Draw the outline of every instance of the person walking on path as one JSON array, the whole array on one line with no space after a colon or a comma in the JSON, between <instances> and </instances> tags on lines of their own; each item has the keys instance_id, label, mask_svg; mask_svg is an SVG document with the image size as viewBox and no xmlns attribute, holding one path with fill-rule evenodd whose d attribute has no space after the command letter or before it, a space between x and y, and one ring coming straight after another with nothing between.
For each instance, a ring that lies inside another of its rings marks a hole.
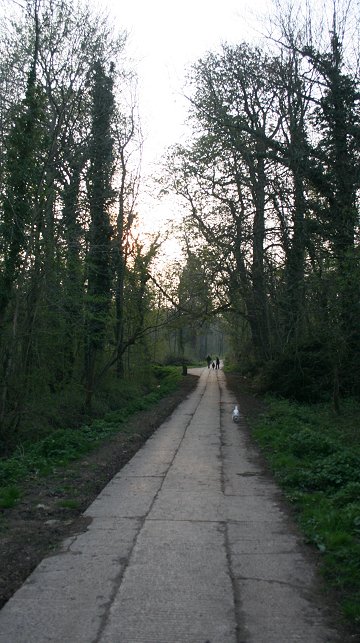
<instances>
[{"instance_id":1,"label":"person walking on path","mask_svg":"<svg viewBox=\"0 0 360 643\"><path fill-rule=\"evenodd\" d=\"M208 368L209 369L210 369L210 365L212 361L212 359L210 355L207 355L206 360Z\"/></svg>"},{"instance_id":2,"label":"person walking on path","mask_svg":"<svg viewBox=\"0 0 360 643\"><path fill-rule=\"evenodd\" d=\"M220 367L220 360L218 356L216 358L216 369L219 369Z\"/></svg>"}]
</instances>

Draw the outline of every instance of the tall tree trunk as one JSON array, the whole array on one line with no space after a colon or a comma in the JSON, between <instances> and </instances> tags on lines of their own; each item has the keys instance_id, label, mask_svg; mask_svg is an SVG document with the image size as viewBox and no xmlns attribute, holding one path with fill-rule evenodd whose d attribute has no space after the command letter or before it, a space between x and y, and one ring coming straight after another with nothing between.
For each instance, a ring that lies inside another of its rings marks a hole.
<instances>
[{"instance_id":1,"label":"tall tree trunk","mask_svg":"<svg viewBox=\"0 0 360 643\"><path fill-rule=\"evenodd\" d=\"M116 372L118 379L122 378L124 373L123 354L124 328L124 290L126 261L124 232L125 222L125 187L127 170L125 161L124 148L122 145L120 152L121 168L122 173L119 194L119 201L117 223L117 232L115 252L115 310L116 314L115 331L115 338L117 355L116 368Z\"/></svg>"},{"instance_id":2,"label":"tall tree trunk","mask_svg":"<svg viewBox=\"0 0 360 643\"><path fill-rule=\"evenodd\" d=\"M285 270L285 285L286 289L285 298L285 335L289 341L293 341L297 344L301 340L303 328L304 294L304 272L305 250L305 210L306 206L304 194L303 179L300 167L292 167L294 189L293 222L293 234L291 239L286 257Z\"/></svg>"},{"instance_id":3,"label":"tall tree trunk","mask_svg":"<svg viewBox=\"0 0 360 643\"><path fill-rule=\"evenodd\" d=\"M77 346L80 340L80 332L82 328L82 315L83 283L81 257L80 258L82 229L78 219L78 200L80 188L81 172L83 162L82 160L73 166L71 175L64 185L62 194L63 204L63 216L66 245L66 271L64 288L65 298L65 338L63 350L64 356L64 377L67 382L73 380Z\"/></svg>"},{"instance_id":4,"label":"tall tree trunk","mask_svg":"<svg viewBox=\"0 0 360 643\"><path fill-rule=\"evenodd\" d=\"M91 219L89 249L87 261L88 269L87 310L85 352L85 384L86 388L85 403L85 411L90 414L95 382L95 373L97 356L104 346L111 295L110 291L111 283L110 264L111 260L111 230L108 209L113 197L111 185L113 170L113 141L111 133L111 126L114 103L112 79L106 75L102 64L98 62L94 71L93 105L92 122L92 135L90 151L90 166L88 176L89 202Z\"/></svg>"},{"instance_id":5,"label":"tall tree trunk","mask_svg":"<svg viewBox=\"0 0 360 643\"><path fill-rule=\"evenodd\" d=\"M257 143L257 151L256 166L252 172L253 176L253 197L255 205L255 211L253 223L253 246L252 277L252 294L253 304L250 313L252 332L256 351L260 359L265 359L269 357L269 339L268 316L264 267L265 214L265 188L266 184L265 165L265 147L261 141Z\"/></svg>"}]
</instances>

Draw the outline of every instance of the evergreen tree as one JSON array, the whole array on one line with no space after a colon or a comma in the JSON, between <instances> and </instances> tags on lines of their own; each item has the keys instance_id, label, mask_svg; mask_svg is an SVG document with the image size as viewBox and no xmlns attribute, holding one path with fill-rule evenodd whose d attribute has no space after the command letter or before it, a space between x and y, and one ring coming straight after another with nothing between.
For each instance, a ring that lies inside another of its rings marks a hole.
<instances>
[{"instance_id":1,"label":"evergreen tree","mask_svg":"<svg viewBox=\"0 0 360 643\"><path fill-rule=\"evenodd\" d=\"M333 327L329 337L330 351L333 355L335 378L334 386L338 387L339 368L346 387L349 390L349 372L358 373L358 356L360 348L359 318L360 314L359 259L356 243L356 234L359 222L358 200L358 191L360 187L360 114L356 81L344 68L343 47L338 35L335 15L330 50L324 54L307 47L304 52L312 62L320 77L323 88L320 104L316 111L316 125L322 137L314 150L314 156L318 164L318 172L312 174L313 184L320 194L325 206L319 215L323 228L324 241L330 244L336 271L334 275L335 285L334 299L329 305L333 309L332 324L338 323L336 334ZM360 391L359 384L353 390Z\"/></svg>"}]
</instances>

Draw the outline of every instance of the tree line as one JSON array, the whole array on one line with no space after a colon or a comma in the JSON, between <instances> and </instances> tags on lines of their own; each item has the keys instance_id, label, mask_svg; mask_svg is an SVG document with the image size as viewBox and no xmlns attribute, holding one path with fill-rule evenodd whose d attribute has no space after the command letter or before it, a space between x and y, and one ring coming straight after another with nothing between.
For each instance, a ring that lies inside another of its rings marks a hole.
<instances>
[{"instance_id":1,"label":"tree line","mask_svg":"<svg viewBox=\"0 0 360 643\"><path fill-rule=\"evenodd\" d=\"M66 407L72 409L72 418L92 413L95 393L105 385L110 389L136 361L132 358L131 347L137 343L139 353L144 352L141 341L151 321L146 317L152 296L148 286L148 269L155 252L156 243L145 251L134 230L142 140L136 102L136 75L126 61L126 33L114 34L108 20L84 5L62 0L29 0L1 23L0 100L0 182L0 451L4 452L16 444L25 426L29 435L41 433L41 423L67 423Z\"/></svg>"},{"instance_id":2,"label":"tree line","mask_svg":"<svg viewBox=\"0 0 360 643\"><path fill-rule=\"evenodd\" d=\"M310 13L279 10L276 27L263 45L227 44L196 62L189 74L191 141L169 150L163 178L164 189L178 193L186 206L183 230L186 263L167 276L151 270L160 246L159 238L145 248L136 233L142 140L136 100L136 75L126 59L126 33L115 34L106 19L88 7L65 0L27 0L0 24L0 452L5 454L25 438L35 439L54 426L74 425L111 407L116 409L131 377L138 383L149 378L150 362L205 358L208 351L223 352L231 341L233 359L262 382L262 387L309 400L332 395L337 406L340 394L359 394L359 103L358 59L347 51L347 31L353 3L349 2L347 15L334 10L327 39L318 40Z\"/></svg>"},{"instance_id":3,"label":"tree line","mask_svg":"<svg viewBox=\"0 0 360 643\"><path fill-rule=\"evenodd\" d=\"M183 198L186 236L206 273L214 311L221 310L232 340L235 359L245 371L258 375L263 387L302 399L313 400L332 395L337 408L340 394L360 394L359 238L360 124L358 58L358 21L355 4L350 2L342 13L340 3L330 3L329 29L321 34L315 29L316 18L307 7L279 4L264 44L224 44L220 51L210 52L193 65L189 75L189 115L194 127L190 144L173 146L168 155L165 186Z\"/></svg>"}]
</instances>

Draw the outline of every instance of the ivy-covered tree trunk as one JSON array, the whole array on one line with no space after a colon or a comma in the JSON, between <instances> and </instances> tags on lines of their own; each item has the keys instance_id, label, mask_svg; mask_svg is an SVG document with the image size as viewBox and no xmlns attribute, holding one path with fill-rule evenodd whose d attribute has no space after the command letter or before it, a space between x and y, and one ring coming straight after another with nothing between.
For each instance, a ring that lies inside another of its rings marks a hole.
<instances>
[{"instance_id":1,"label":"ivy-covered tree trunk","mask_svg":"<svg viewBox=\"0 0 360 643\"><path fill-rule=\"evenodd\" d=\"M115 292L115 312L116 316L115 327L115 339L117 355L116 368L117 377L121 378L124 372L123 357L124 325L124 293L125 271L125 260L122 235L123 227L118 221L118 235L116 240L116 244L114 256L114 269L116 277Z\"/></svg>"},{"instance_id":2,"label":"ivy-covered tree trunk","mask_svg":"<svg viewBox=\"0 0 360 643\"><path fill-rule=\"evenodd\" d=\"M360 316L359 255L355 240L359 214L357 201L360 184L359 154L360 150L360 116L358 104L358 93L354 79L344 71L343 48L334 22L330 52L323 54L310 50L305 51L319 73L326 88L321 101L321 108L317 113L317 125L322 134L322 138L314 153L321 164L322 173L320 177L315 176L315 184L327 204L322 217L326 241L330 243L336 268L334 279L337 291L332 306L332 327L328 341L333 363L335 388L339 387L338 380L344 381L346 390L359 393L359 385L354 383L360 380L358 355L360 348L359 317Z\"/></svg>"},{"instance_id":3,"label":"ivy-covered tree trunk","mask_svg":"<svg viewBox=\"0 0 360 643\"><path fill-rule=\"evenodd\" d=\"M86 389L85 404L85 411L90 413L95 381L95 373L97 356L105 345L107 320L109 312L111 293L111 229L109 215L109 207L113 199L113 192L111 187L113 171L113 143L111 126L114 107L113 86L112 78L106 73L103 63L99 61L96 65L94 71L92 101L92 122L88 179L88 191L91 221L89 235L89 248L87 262L86 330L85 351L85 385Z\"/></svg>"},{"instance_id":4,"label":"ivy-covered tree trunk","mask_svg":"<svg viewBox=\"0 0 360 643\"><path fill-rule=\"evenodd\" d=\"M16 369L23 373L23 363L17 361L22 352L18 350L18 335L20 296L25 280L25 273L34 251L34 244L37 231L37 203L41 180L41 156L44 151L43 145L44 127L44 96L36 78L39 50L39 28L37 14L35 15L34 46L30 68L27 79L25 99L14 110L12 125L6 144L6 159L4 171L4 187L2 209L2 219L0 232L1 240L2 269L0 275L0 336L3 352L1 359L3 369L1 373L2 384L0 410L0 425L4 426L4 421L7 410L9 383ZM29 328L24 327L22 337L29 333ZM10 318L6 324L8 314ZM18 421L13 418L12 422Z\"/></svg>"},{"instance_id":5,"label":"ivy-covered tree trunk","mask_svg":"<svg viewBox=\"0 0 360 643\"><path fill-rule=\"evenodd\" d=\"M303 156L300 163L297 158L301 153L302 147L301 143L297 146L294 140L294 146L292 152L294 156L290 161L290 168L292 173L293 185L293 231L291 240L286 254L285 271L285 336L297 345L302 339L303 331L304 299L305 295L304 278L306 237L305 236L305 220L306 206L303 171L301 165L303 161Z\"/></svg>"},{"instance_id":6,"label":"ivy-covered tree trunk","mask_svg":"<svg viewBox=\"0 0 360 643\"><path fill-rule=\"evenodd\" d=\"M323 102L324 115L329 127L328 140L329 156L332 160L331 177L333 188L333 196L330 207L330 224L335 255L338 266L338 276L339 294L341 303L342 333L346 341L348 354L346 361L352 363L352 353L356 344L359 351L359 319L360 309L359 300L360 294L357 268L358 254L355 248L355 229L358 221L357 198L357 190L360 184L360 172L358 162L359 142L356 149L354 138L355 130L358 130L355 140L359 141L360 129L359 122L354 122L357 98L354 85L347 76L341 73L342 63L340 45L334 35L333 40L333 63L328 73L330 84L329 91Z\"/></svg>"},{"instance_id":7,"label":"ivy-covered tree trunk","mask_svg":"<svg viewBox=\"0 0 360 643\"><path fill-rule=\"evenodd\" d=\"M36 156L39 145L39 138L38 131L41 118L41 101L36 82L35 63L29 74L26 95L24 100L15 116L12 130L7 143L7 158L5 174L5 187L3 205L3 222L1 231L4 259L3 268L0 278L0 327L3 322L12 295L14 282L23 263L26 250L27 240L33 209L33 201L38 179Z\"/></svg>"},{"instance_id":8,"label":"ivy-covered tree trunk","mask_svg":"<svg viewBox=\"0 0 360 643\"><path fill-rule=\"evenodd\" d=\"M116 374L119 379L123 376L124 372L123 353L124 331L124 288L125 280L126 258L124 233L125 221L125 190L127 169L125 160L124 147L122 146L120 150L121 170L121 180L119 192L119 200L114 253L115 291L115 313L116 317L115 324L115 339L117 355L116 368Z\"/></svg>"},{"instance_id":9,"label":"ivy-covered tree trunk","mask_svg":"<svg viewBox=\"0 0 360 643\"><path fill-rule=\"evenodd\" d=\"M265 221L265 188L266 184L265 163L266 150L262 141L257 141L257 156L252 172L252 187L255 210L252 229L253 235L252 282L252 288L251 299L252 303L248 302L248 309L249 323L251 328L255 352L257 357L262 360L269 358L270 345L269 336L268 317L264 263Z\"/></svg>"},{"instance_id":10,"label":"ivy-covered tree trunk","mask_svg":"<svg viewBox=\"0 0 360 643\"><path fill-rule=\"evenodd\" d=\"M77 351L82 329L83 299L83 270L81 256L81 244L83 231L79 221L78 211L79 207L79 196L81 180L81 173L83 162L82 158L72 164L71 172L64 184L62 193L63 207L62 214L64 225L64 233L66 244L64 287L64 316L65 332L63 352L63 362L64 378L67 382L73 379Z\"/></svg>"}]
</instances>

